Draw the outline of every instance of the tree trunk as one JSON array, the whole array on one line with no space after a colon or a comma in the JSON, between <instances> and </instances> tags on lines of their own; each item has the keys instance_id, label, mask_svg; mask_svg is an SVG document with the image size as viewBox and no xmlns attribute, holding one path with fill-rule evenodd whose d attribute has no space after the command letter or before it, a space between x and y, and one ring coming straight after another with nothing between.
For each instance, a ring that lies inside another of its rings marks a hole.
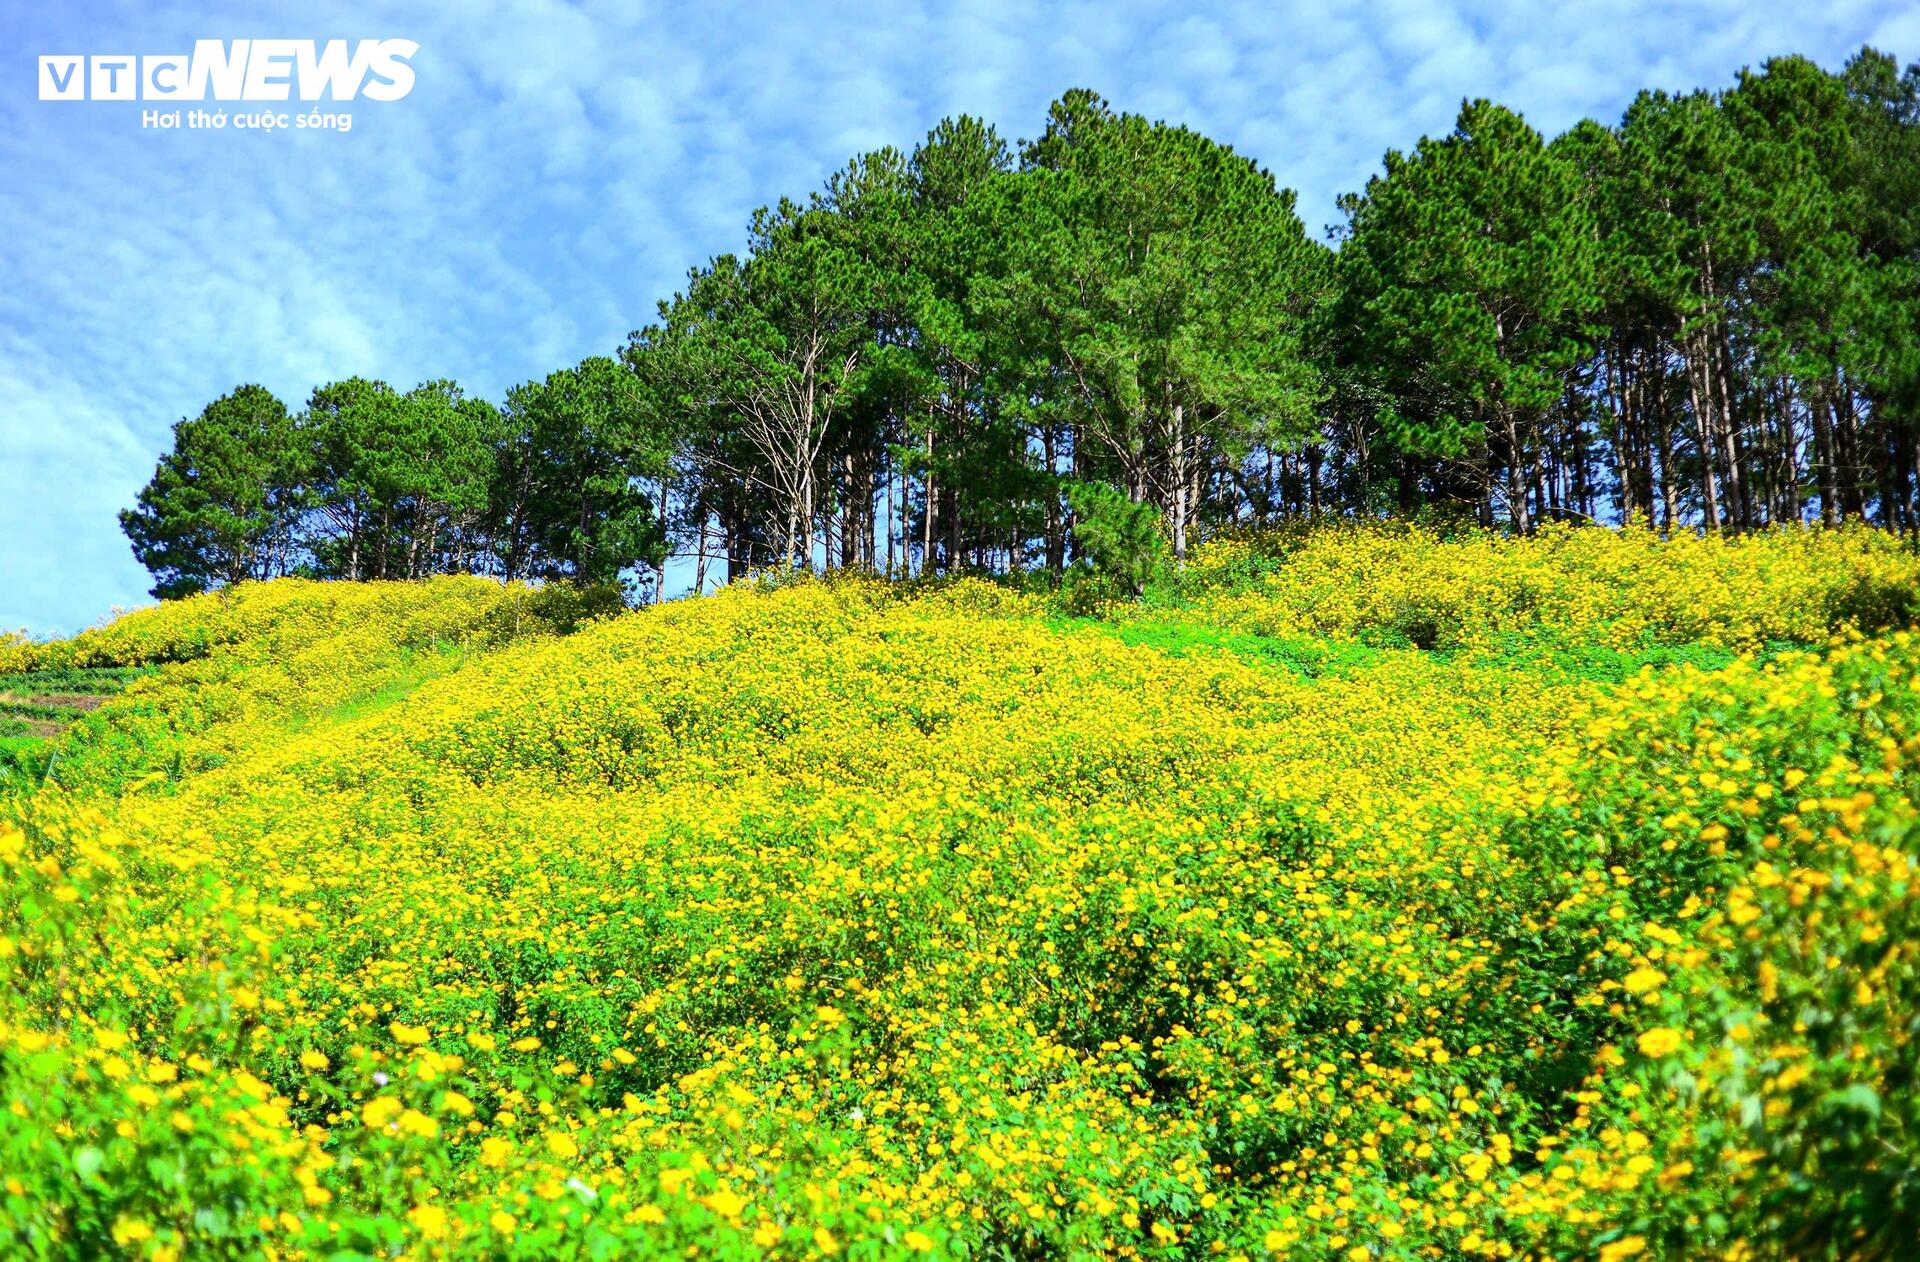
<instances>
[{"instance_id":1,"label":"tree trunk","mask_svg":"<svg viewBox=\"0 0 1920 1262\"><path fill-rule=\"evenodd\" d=\"M1531 533L1532 525L1529 515L1527 500L1527 471L1524 464L1517 421L1511 408L1501 404L1499 408L1501 432L1506 443L1507 491L1511 524L1516 535L1523 536Z\"/></svg>"},{"instance_id":2,"label":"tree trunk","mask_svg":"<svg viewBox=\"0 0 1920 1262\"><path fill-rule=\"evenodd\" d=\"M1045 519L1046 564L1054 582L1058 584L1064 568L1065 544L1064 520L1060 505L1060 494L1051 481L1057 474L1057 435L1054 427L1050 424L1042 426L1043 455L1047 477L1043 482L1046 498Z\"/></svg>"},{"instance_id":3,"label":"tree trunk","mask_svg":"<svg viewBox=\"0 0 1920 1262\"><path fill-rule=\"evenodd\" d=\"M1669 407L1664 355L1657 366L1658 403L1656 415L1659 464L1659 490L1661 501L1661 529L1670 536L1677 516L1677 488L1672 474L1673 456L1672 422Z\"/></svg>"},{"instance_id":4,"label":"tree trunk","mask_svg":"<svg viewBox=\"0 0 1920 1262\"><path fill-rule=\"evenodd\" d=\"M922 575L933 571L933 544L935 528L937 497L932 462L935 452L935 435L930 414L926 443L928 466L925 478L925 499L924 532L921 566Z\"/></svg>"},{"instance_id":5,"label":"tree trunk","mask_svg":"<svg viewBox=\"0 0 1920 1262\"><path fill-rule=\"evenodd\" d=\"M1845 513L1865 520L1864 475L1861 467L1858 418L1852 389L1843 374L1836 374L1836 431L1839 441L1841 461L1840 492Z\"/></svg>"},{"instance_id":6,"label":"tree trunk","mask_svg":"<svg viewBox=\"0 0 1920 1262\"><path fill-rule=\"evenodd\" d=\"M1731 386L1731 349L1723 326L1720 336L1714 340L1709 350L1709 360L1713 364L1720 391L1721 440L1728 471L1726 495L1727 514L1732 524L1738 527L1750 527L1753 522L1753 514L1742 466L1743 462L1738 433L1739 426Z\"/></svg>"},{"instance_id":7,"label":"tree trunk","mask_svg":"<svg viewBox=\"0 0 1920 1262\"><path fill-rule=\"evenodd\" d=\"M1184 404L1174 403L1171 413L1171 479L1173 483L1172 508L1173 547L1176 564L1184 568L1187 549L1188 481L1187 460L1188 456L1184 422Z\"/></svg>"},{"instance_id":8,"label":"tree trunk","mask_svg":"<svg viewBox=\"0 0 1920 1262\"><path fill-rule=\"evenodd\" d=\"M1812 419L1815 450L1816 476L1820 500L1820 517L1823 524L1833 524L1840 509L1836 487L1829 390L1824 384L1815 389L1808 405Z\"/></svg>"},{"instance_id":9,"label":"tree trunk","mask_svg":"<svg viewBox=\"0 0 1920 1262\"><path fill-rule=\"evenodd\" d=\"M1716 446L1710 396L1711 382L1706 382L1708 398L1703 405L1702 378L1705 372L1699 361L1698 342L1696 337L1693 349L1686 355L1689 392L1698 432L1698 442L1702 465L1702 483L1706 527L1711 531L1718 531L1721 522L1717 482L1715 472Z\"/></svg>"}]
</instances>

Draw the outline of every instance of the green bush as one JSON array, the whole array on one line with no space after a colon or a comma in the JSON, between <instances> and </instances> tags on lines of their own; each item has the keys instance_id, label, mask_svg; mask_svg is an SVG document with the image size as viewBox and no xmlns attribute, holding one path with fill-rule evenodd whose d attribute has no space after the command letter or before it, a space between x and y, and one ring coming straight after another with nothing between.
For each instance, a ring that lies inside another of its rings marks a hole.
<instances>
[{"instance_id":1,"label":"green bush","mask_svg":"<svg viewBox=\"0 0 1920 1262\"><path fill-rule=\"evenodd\" d=\"M1099 581L1126 598L1139 599L1150 584L1167 570L1168 549L1158 513L1150 504L1134 502L1108 485L1097 483L1073 483L1066 492L1076 516L1074 532L1090 568Z\"/></svg>"}]
</instances>

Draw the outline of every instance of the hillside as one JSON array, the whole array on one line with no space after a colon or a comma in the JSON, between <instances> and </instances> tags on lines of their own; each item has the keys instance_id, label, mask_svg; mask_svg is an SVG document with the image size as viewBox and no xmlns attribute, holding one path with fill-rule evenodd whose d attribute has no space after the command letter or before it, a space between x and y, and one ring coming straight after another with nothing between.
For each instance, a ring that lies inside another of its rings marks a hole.
<instances>
[{"instance_id":1,"label":"hillside","mask_svg":"<svg viewBox=\"0 0 1920 1262\"><path fill-rule=\"evenodd\" d=\"M43 1257L1179 1256L1348 1258L1898 1256L1920 1229L1916 770L1920 731L1920 554L1879 531L1785 530L1714 541L1555 527L1523 541L1342 528L1208 543L1155 601L1086 612L985 579L894 585L858 578L736 584L717 595L599 619L567 593L478 581L249 584L140 611L66 642L0 645L0 692L69 699L7 747L0 814L0 1238Z\"/></svg>"}]
</instances>

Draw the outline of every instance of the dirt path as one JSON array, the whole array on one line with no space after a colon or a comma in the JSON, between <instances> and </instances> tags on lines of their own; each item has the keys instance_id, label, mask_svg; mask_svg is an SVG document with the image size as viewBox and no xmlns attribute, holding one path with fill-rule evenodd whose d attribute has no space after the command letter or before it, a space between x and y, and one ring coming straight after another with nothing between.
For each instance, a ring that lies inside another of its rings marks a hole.
<instances>
[{"instance_id":1,"label":"dirt path","mask_svg":"<svg viewBox=\"0 0 1920 1262\"><path fill-rule=\"evenodd\" d=\"M83 712L90 712L97 709L110 699L108 695L92 694L45 694L32 696L25 699L28 704L45 708L62 709Z\"/></svg>"}]
</instances>

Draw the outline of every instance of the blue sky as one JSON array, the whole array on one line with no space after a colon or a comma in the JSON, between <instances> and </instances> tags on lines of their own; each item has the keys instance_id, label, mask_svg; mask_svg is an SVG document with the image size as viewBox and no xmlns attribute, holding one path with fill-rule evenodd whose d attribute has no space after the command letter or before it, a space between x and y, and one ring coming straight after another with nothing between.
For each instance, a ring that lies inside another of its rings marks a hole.
<instances>
[{"instance_id":1,"label":"blue sky","mask_svg":"<svg viewBox=\"0 0 1920 1262\"><path fill-rule=\"evenodd\" d=\"M496 401L508 385L618 346L696 262L740 244L751 209L785 194L802 195L855 152L889 143L909 148L944 114L974 112L1014 139L1036 133L1048 102L1070 86L1092 86L1122 108L1191 125L1258 159L1299 192L1302 216L1314 230L1335 219L1334 197L1362 185L1385 150L1449 128L1461 97L1485 95L1518 109L1550 135L1586 115L1613 122L1639 87L1723 86L1740 67L1795 50L1835 67L1863 43L1920 59L1920 7L1894 0L1565 3L1195 4L703 4L304 5L267 19L260 5L0 1L8 48L0 72L0 627L67 632L144 599L149 578L132 559L114 517L150 475L173 422L242 382L257 380L297 407L313 383L361 374L404 384L448 375ZM355 101L350 133L142 131L139 103L38 101L39 54L185 53L197 38L414 39L417 86L400 102Z\"/></svg>"}]
</instances>

